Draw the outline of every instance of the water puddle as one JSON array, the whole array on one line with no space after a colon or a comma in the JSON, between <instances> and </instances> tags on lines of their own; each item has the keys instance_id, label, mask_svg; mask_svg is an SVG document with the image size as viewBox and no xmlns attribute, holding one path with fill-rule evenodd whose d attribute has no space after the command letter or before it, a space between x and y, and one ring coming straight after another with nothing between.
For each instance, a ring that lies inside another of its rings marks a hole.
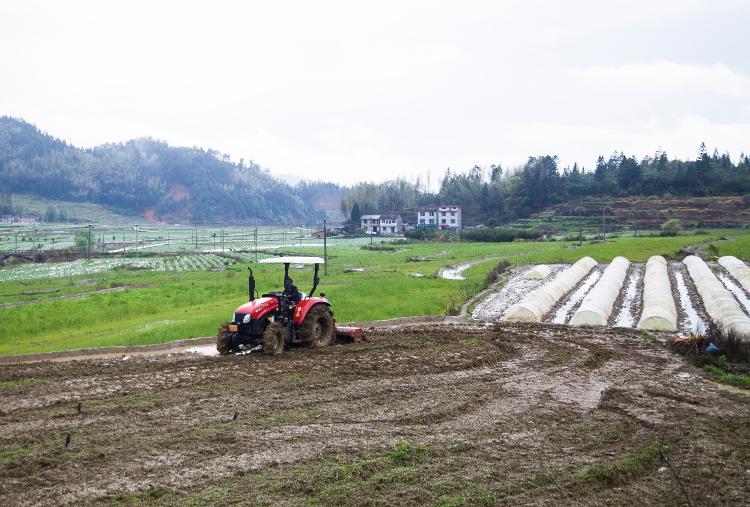
<instances>
[{"instance_id":1,"label":"water puddle","mask_svg":"<svg viewBox=\"0 0 750 507\"><path fill-rule=\"evenodd\" d=\"M207 356L218 356L219 354L218 349L217 351L216 345L207 345L205 346L198 346L186 349L185 348L185 352L197 354Z\"/></svg>"},{"instance_id":2,"label":"water puddle","mask_svg":"<svg viewBox=\"0 0 750 507\"><path fill-rule=\"evenodd\" d=\"M462 273L467 269L472 266L473 263L463 263L453 267L441 268L438 273L438 276L445 279L452 280L463 280L465 279Z\"/></svg>"}]
</instances>

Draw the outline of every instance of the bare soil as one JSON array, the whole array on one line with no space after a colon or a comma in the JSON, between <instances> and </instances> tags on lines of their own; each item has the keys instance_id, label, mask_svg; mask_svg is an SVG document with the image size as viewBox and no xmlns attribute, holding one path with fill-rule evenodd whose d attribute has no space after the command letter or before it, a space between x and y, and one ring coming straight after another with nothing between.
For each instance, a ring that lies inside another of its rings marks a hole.
<instances>
[{"instance_id":1,"label":"bare soil","mask_svg":"<svg viewBox=\"0 0 750 507\"><path fill-rule=\"evenodd\" d=\"M280 356L209 357L185 353L0 365L0 497L5 505L111 504L339 504L343 505L622 504L744 504L750 495L750 399L705 380L704 373L655 343L624 329L586 330L554 325L403 323L367 329L369 341L320 349L294 349Z\"/></svg>"}]
</instances>

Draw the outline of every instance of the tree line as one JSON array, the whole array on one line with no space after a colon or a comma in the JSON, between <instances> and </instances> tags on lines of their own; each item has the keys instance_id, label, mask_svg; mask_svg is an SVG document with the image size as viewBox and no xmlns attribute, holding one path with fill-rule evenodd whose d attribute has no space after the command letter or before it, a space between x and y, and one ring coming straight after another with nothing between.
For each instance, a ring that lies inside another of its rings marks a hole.
<instances>
[{"instance_id":1,"label":"tree line","mask_svg":"<svg viewBox=\"0 0 750 507\"><path fill-rule=\"evenodd\" d=\"M750 194L750 157L742 154L735 164L727 154L709 153L702 143L695 160L670 159L663 150L640 160L617 151L607 159L599 156L594 170L587 170L577 164L561 168L557 157L550 155L529 157L525 164L513 171L506 171L498 164L492 164L487 172L477 165L465 172L446 171L438 192L431 193L424 190L419 180L412 182L398 180L381 183L361 183L349 189L341 203L342 212L355 219L354 215L408 210L421 205L445 203L462 205L464 224L501 225L520 218L525 218L549 206L570 200L588 197L621 197L641 195L705 196L738 195Z\"/></svg>"}]
</instances>

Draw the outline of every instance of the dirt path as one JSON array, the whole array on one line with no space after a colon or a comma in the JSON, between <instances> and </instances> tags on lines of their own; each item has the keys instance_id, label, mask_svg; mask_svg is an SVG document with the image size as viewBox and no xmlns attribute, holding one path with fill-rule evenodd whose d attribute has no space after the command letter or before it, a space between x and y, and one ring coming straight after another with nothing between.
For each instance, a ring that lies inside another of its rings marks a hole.
<instances>
[{"instance_id":1,"label":"dirt path","mask_svg":"<svg viewBox=\"0 0 750 507\"><path fill-rule=\"evenodd\" d=\"M703 257L701 250L713 244L724 242L736 241L736 238L730 237L724 237L716 240L689 245L682 248L679 253L684 256L692 255L696 255L700 257Z\"/></svg>"},{"instance_id":2,"label":"dirt path","mask_svg":"<svg viewBox=\"0 0 750 507\"><path fill-rule=\"evenodd\" d=\"M274 359L263 356L213 357L184 353L0 366L0 496L7 505L55 505L67 503L224 504L457 504L619 504L664 504L685 503L679 480L693 504L713 503L742 505L748 497L746 449L750 448L750 398L723 390L704 379L702 372L630 331L573 329L560 326L425 323L420 325L395 323L369 330L369 342L315 350L297 349Z\"/></svg>"}]
</instances>

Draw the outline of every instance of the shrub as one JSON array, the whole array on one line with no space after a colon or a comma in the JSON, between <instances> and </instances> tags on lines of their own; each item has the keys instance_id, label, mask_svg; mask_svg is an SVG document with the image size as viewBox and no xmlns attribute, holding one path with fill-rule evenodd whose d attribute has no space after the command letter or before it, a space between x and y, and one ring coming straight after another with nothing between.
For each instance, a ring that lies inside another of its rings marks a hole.
<instances>
[{"instance_id":1,"label":"shrub","mask_svg":"<svg viewBox=\"0 0 750 507\"><path fill-rule=\"evenodd\" d=\"M407 231L404 234L406 238L416 240L453 241L459 238L455 232L436 228L418 227Z\"/></svg>"},{"instance_id":2,"label":"shrub","mask_svg":"<svg viewBox=\"0 0 750 507\"><path fill-rule=\"evenodd\" d=\"M669 219L661 225L661 236L675 236L683 229L682 224L679 219Z\"/></svg>"},{"instance_id":3,"label":"shrub","mask_svg":"<svg viewBox=\"0 0 750 507\"><path fill-rule=\"evenodd\" d=\"M74 241L77 249L82 250L87 249L88 245L88 239L89 237L87 231L77 231L74 237Z\"/></svg>"},{"instance_id":4,"label":"shrub","mask_svg":"<svg viewBox=\"0 0 750 507\"><path fill-rule=\"evenodd\" d=\"M699 367L708 364L729 370L727 362L735 364L747 364L750 360L750 345L742 341L733 333L724 334L715 323L711 322L705 335L693 336L688 341L673 342L671 347L673 351L683 355ZM707 349L711 344L718 349L720 356L707 352Z\"/></svg>"},{"instance_id":5,"label":"shrub","mask_svg":"<svg viewBox=\"0 0 750 507\"><path fill-rule=\"evenodd\" d=\"M510 264L507 260L503 259L487 274L484 284L484 288L487 288L491 285L496 282L501 274L506 272L509 268Z\"/></svg>"},{"instance_id":6,"label":"shrub","mask_svg":"<svg viewBox=\"0 0 750 507\"><path fill-rule=\"evenodd\" d=\"M481 229L477 229L464 231L463 236L464 240L480 242L510 242L521 239L524 240L535 240L539 239L543 236L539 231L504 228L485 228Z\"/></svg>"},{"instance_id":7,"label":"shrub","mask_svg":"<svg viewBox=\"0 0 750 507\"><path fill-rule=\"evenodd\" d=\"M388 245L383 243L379 244L376 243L372 244L366 244L361 246L361 249L373 251L385 251L394 252L398 250L395 246Z\"/></svg>"}]
</instances>

